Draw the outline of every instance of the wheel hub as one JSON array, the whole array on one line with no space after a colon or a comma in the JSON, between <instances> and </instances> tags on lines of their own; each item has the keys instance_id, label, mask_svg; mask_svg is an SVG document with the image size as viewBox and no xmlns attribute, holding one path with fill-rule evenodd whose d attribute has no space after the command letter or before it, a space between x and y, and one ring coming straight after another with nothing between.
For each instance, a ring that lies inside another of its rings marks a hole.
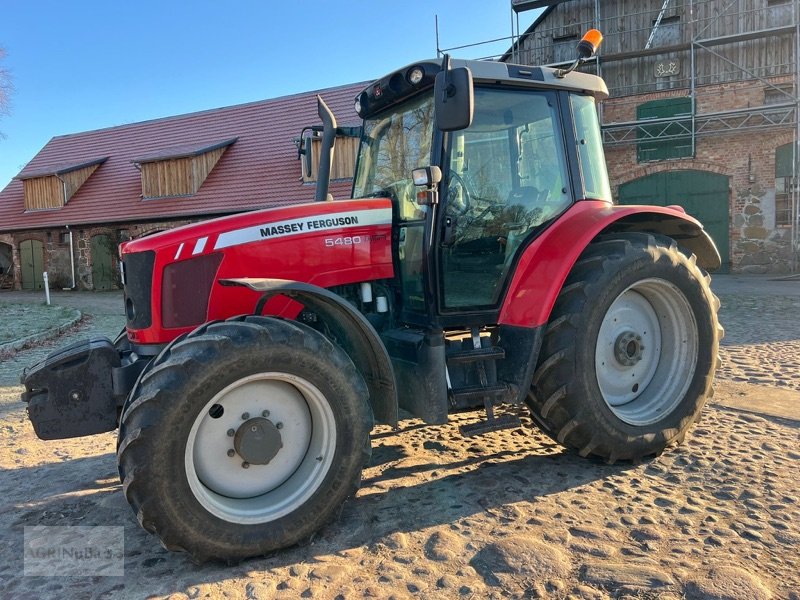
<instances>
[{"instance_id":1,"label":"wheel hub","mask_svg":"<svg viewBox=\"0 0 800 600\"><path fill-rule=\"evenodd\" d=\"M637 281L620 293L607 309L598 333L595 351L595 375L604 400L614 415L629 425L646 426L663 420L681 403L692 380L698 355L699 337L697 322L691 305L681 289L668 280L660 278L648 278Z\"/></svg>"},{"instance_id":2,"label":"wheel hub","mask_svg":"<svg viewBox=\"0 0 800 600\"><path fill-rule=\"evenodd\" d=\"M246 463L257 465L264 465L269 463L278 453L283 446L281 435L279 429L268 418L256 417L245 421L237 430L234 436L234 447L237 453L243 458Z\"/></svg>"},{"instance_id":3,"label":"wheel hub","mask_svg":"<svg viewBox=\"0 0 800 600\"><path fill-rule=\"evenodd\" d=\"M618 363L624 366L633 366L642 360L642 353L645 347L642 343L642 336L632 331L625 331L618 336L614 345L614 355Z\"/></svg>"}]
</instances>

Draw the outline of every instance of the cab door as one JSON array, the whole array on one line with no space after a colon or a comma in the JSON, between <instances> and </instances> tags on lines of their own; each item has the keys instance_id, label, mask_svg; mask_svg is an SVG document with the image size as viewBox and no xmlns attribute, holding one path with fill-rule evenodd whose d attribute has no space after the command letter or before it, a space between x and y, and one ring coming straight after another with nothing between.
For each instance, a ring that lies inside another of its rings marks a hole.
<instances>
[{"instance_id":1,"label":"cab door","mask_svg":"<svg viewBox=\"0 0 800 600\"><path fill-rule=\"evenodd\" d=\"M444 204L439 227L438 261L439 309L442 314L482 311L496 309L501 300L505 284L517 256L526 243L573 202L556 93L526 89L476 88L474 119L469 128L451 134L443 195Z\"/></svg>"}]
</instances>

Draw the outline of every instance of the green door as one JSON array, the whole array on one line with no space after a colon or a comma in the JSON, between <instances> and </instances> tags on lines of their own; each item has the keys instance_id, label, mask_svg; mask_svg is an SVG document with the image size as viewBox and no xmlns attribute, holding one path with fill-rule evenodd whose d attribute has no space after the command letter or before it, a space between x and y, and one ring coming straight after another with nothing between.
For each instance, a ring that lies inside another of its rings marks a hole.
<instances>
[{"instance_id":1,"label":"green door","mask_svg":"<svg viewBox=\"0 0 800 600\"><path fill-rule=\"evenodd\" d=\"M700 221L715 243L722 259L721 271L726 273L729 267L729 177L709 172L692 170L683 170L658 173L637 179L619 186L619 205L646 204L660 206L675 204L682 206L686 212Z\"/></svg>"},{"instance_id":2,"label":"green door","mask_svg":"<svg viewBox=\"0 0 800 600\"><path fill-rule=\"evenodd\" d=\"M110 236L104 234L96 235L91 238L92 266L92 273L93 289L96 291L106 291L112 289L113 282L112 259L112 251L113 245Z\"/></svg>"},{"instance_id":3,"label":"green door","mask_svg":"<svg viewBox=\"0 0 800 600\"><path fill-rule=\"evenodd\" d=\"M43 245L40 240L23 240L20 244L22 287L25 290L40 290L44 288L43 273Z\"/></svg>"}]
</instances>

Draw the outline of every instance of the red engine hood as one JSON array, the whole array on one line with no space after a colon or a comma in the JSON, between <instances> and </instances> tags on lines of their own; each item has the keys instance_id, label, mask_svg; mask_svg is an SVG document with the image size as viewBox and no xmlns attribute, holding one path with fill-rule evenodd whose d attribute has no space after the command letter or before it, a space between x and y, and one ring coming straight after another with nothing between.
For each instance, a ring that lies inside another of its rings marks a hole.
<instances>
[{"instance_id":1,"label":"red engine hood","mask_svg":"<svg viewBox=\"0 0 800 600\"><path fill-rule=\"evenodd\" d=\"M261 210L212 219L179 227L121 244L120 249L122 254L153 250L157 251L182 244L186 247L204 239L205 249L215 249L229 246L234 238L238 238L242 244L246 238L249 242L262 241L268 236L262 236L260 230L263 225L297 225L294 231L282 232L279 236L295 234L311 234L334 228L321 226L314 217L355 217L358 222L349 225L391 224L391 200L381 198L309 203ZM258 228L248 237L242 231L250 228ZM220 235L224 239L217 245ZM191 252L182 258L190 258Z\"/></svg>"},{"instance_id":2,"label":"red engine hood","mask_svg":"<svg viewBox=\"0 0 800 600\"><path fill-rule=\"evenodd\" d=\"M194 327L168 327L164 324L177 321L169 316L190 304L208 301L204 320L223 319L234 315L252 312L260 295L242 287L227 287L215 283L220 279L251 277L297 280L325 287L394 277L391 246L392 208L388 198L311 203L251 212L196 223L128 242L121 246L122 257L135 253L154 252L151 301L152 322L148 328L139 329L129 328L129 338L139 343L163 343ZM175 278L176 271L191 273L198 260L213 254L221 258L209 290L195 283L191 276ZM268 305L268 312L290 316L287 301L276 300ZM164 278L165 268L171 276ZM176 285L175 281L188 282Z\"/></svg>"}]
</instances>

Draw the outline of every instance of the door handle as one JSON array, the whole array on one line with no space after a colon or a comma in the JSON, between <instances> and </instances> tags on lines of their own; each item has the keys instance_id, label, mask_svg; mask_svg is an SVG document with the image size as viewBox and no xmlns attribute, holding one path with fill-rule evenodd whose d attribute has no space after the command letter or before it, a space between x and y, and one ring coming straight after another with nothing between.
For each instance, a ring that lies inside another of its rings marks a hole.
<instances>
[{"instance_id":1,"label":"door handle","mask_svg":"<svg viewBox=\"0 0 800 600\"><path fill-rule=\"evenodd\" d=\"M452 246L455 232L455 219L452 217L445 217L443 227L443 232L441 240L441 246L446 248Z\"/></svg>"}]
</instances>

